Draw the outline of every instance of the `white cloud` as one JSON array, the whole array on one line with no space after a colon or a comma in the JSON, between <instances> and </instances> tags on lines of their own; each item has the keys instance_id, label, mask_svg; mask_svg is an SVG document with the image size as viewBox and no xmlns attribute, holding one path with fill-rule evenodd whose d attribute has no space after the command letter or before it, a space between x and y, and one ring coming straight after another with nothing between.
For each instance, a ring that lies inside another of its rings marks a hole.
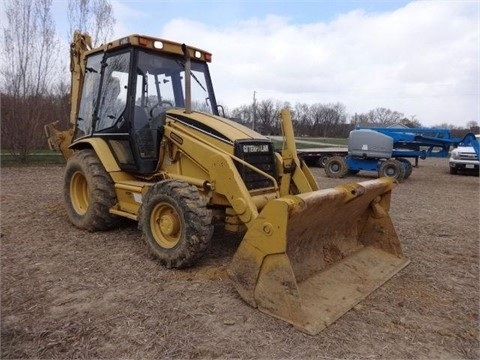
<instances>
[{"instance_id":1,"label":"white cloud","mask_svg":"<svg viewBox=\"0 0 480 360\"><path fill-rule=\"evenodd\" d=\"M145 20L149 21L147 12L141 11L137 9L127 5L126 3L115 0L111 1L114 16L116 20L114 27L114 39L123 37L137 32L135 28L131 28L131 25L139 21Z\"/></svg>"},{"instance_id":2,"label":"white cloud","mask_svg":"<svg viewBox=\"0 0 480 360\"><path fill-rule=\"evenodd\" d=\"M259 100L270 98L284 101L312 103L341 102L345 104L349 113L364 112L377 107L386 107L402 112L407 116L414 115L425 125L445 123L463 125L472 120L480 121L479 110L479 7L473 2L431 2L412 2L396 11L385 13L368 13L356 10L342 15L327 23L323 22L299 25L291 23L288 18L270 15L263 18L253 18L242 20L225 27L216 27L196 21L177 18L165 23L158 33L166 38L200 47L213 53L212 73L219 101L230 108L251 102L254 89Z\"/></svg>"}]
</instances>

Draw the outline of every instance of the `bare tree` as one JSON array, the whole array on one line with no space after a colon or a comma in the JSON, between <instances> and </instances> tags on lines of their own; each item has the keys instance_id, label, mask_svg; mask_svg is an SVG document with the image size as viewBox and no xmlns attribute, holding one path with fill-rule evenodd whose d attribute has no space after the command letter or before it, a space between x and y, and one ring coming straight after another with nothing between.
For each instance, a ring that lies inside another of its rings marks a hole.
<instances>
[{"instance_id":1,"label":"bare tree","mask_svg":"<svg viewBox=\"0 0 480 360\"><path fill-rule=\"evenodd\" d=\"M466 128L471 132L476 134L480 133L480 129L479 124L477 121L469 121L468 123L467 121Z\"/></svg>"},{"instance_id":2,"label":"bare tree","mask_svg":"<svg viewBox=\"0 0 480 360\"><path fill-rule=\"evenodd\" d=\"M406 118L406 117L400 120L399 119L399 123L410 128L419 128L422 126L420 122L417 120L415 115L413 115L409 118L411 119Z\"/></svg>"},{"instance_id":3,"label":"bare tree","mask_svg":"<svg viewBox=\"0 0 480 360\"><path fill-rule=\"evenodd\" d=\"M88 32L92 38L92 43L94 47L103 43L107 43L111 38L113 34L113 27L116 21L111 3L107 0L69 0L68 5L67 15L70 25L69 30L69 39L75 30L79 30L82 32Z\"/></svg>"},{"instance_id":4,"label":"bare tree","mask_svg":"<svg viewBox=\"0 0 480 360\"><path fill-rule=\"evenodd\" d=\"M383 108L378 108L371 110L367 113L361 114L355 114L355 120L356 124L369 125L382 125L380 126L396 124L404 122L407 122L413 126L417 125L417 121L414 116L410 120L404 116L404 114L397 111L392 111L391 109Z\"/></svg>"},{"instance_id":5,"label":"bare tree","mask_svg":"<svg viewBox=\"0 0 480 360\"><path fill-rule=\"evenodd\" d=\"M351 121L355 126L360 125L366 125L370 123L371 123L370 119L368 115L369 114L361 113L362 114L355 113L353 120Z\"/></svg>"},{"instance_id":6,"label":"bare tree","mask_svg":"<svg viewBox=\"0 0 480 360\"><path fill-rule=\"evenodd\" d=\"M275 107L273 100L269 99L267 100L263 100L256 104L256 128L255 130L263 134L270 134L275 122L277 118L277 110Z\"/></svg>"},{"instance_id":7,"label":"bare tree","mask_svg":"<svg viewBox=\"0 0 480 360\"><path fill-rule=\"evenodd\" d=\"M2 73L4 80L4 91L8 94L24 97L29 96L37 96L48 91L52 84L51 77L54 72L58 53L58 42L55 35L55 27L51 13L52 0L38 0L33 2L28 0L10 0L5 4L7 22L3 29L4 55Z\"/></svg>"},{"instance_id":8,"label":"bare tree","mask_svg":"<svg viewBox=\"0 0 480 360\"><path fill-rule=\"evenodd\" d=\"M231 118L235 121L240 123L246 126L250 127L252 126L253 118L253 109L251 105L242 105L242 106L235 108L231 113Z\"/></svg>"},{"instance_id":9,"label":"bare tree","mask_svg":"<svg viewBox=\"0 0 480 360\"><path fill-rule=\"evenodd\" d=\"M268 135L276 135L280 134L279 115L280 109L285 108L290 108L290 103L283 103L279 101L275 101L271 99L267 99L259 102L256 107L256 126L255 130L263 134Z\"/></svg>"},{"instance_id":10,"label":"bare tree","mask_svg":"<svg viewBox=\"0 0 480 360\"><path fill-rule=\"evenodd\" d=\"M310 108L310 116L312 124L310 133L314 136L330 137L335 136L340 124L345 124L347 116L345 110L345 105L340 103L322 104L312 104Z\"/></svg>"},{"instance_id":11,"label":"bare tree","mask_svg":"<svg viewBox=\"0 0 480 360\"><path fill-rule=\"evenodd\" d=\"M58 49L58 44L55 34L55 28L51 13L52 0L38 0L33 2L29 0L7 0L5 4L6 23L3 27L3 42L4 48L1 72L2 78L2 120L1 125L2 147L11 150L13 154L19 156L21 161L26 161L28 154L43 142L43 137L41 129L44 123L51 121L47 114L49 110L48 101L50 92L55 84L56 61Z\"/></svg>"},{"instance_id":12,"label":"bare tree","mask_svg":"<svg viewBox=\"0 0 480 360\"><path fill-rule=\"evenodd\" d=\"M292 119L295 133L300 136L305 135L309 135L311 130L310 117L310 108L308 104L302 103L297 103L294 108Z\"/></svg>"},{"instance_id":13,"label":"bare tree","mask_svg":"<svg viewBox=\"0 0 480 360\"><path fill-rule=\"evenodd\" d=\"M373 110L371 110L368 114L369 120L373 123L386 125L391 124L397 123L405 116L402 113L385 108L377 108Z\"/></svg>"}]
</instances>

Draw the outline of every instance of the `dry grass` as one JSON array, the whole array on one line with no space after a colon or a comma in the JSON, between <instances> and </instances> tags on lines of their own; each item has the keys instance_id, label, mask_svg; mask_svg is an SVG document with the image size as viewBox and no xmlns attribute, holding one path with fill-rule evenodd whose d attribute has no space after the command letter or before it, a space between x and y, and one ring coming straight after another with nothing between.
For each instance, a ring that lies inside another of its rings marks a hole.
<instances>
[{"instance_id":1,"label":"dry grass","mask_svg":"<svg viewBox=\"0 0 480 360\"><path fill-rule=\"evenodd\" d=\"M210 252L194 269L179 271L165 269L149 256L134 222L126 222L120 229L99 233L87 233L71 226L64 212L61 193L62 167L1 168L1 357L6 358L233 358L284 358L295 359L318 358L324 359L343 358L424 358L479 358L479 178L474 176L450 176L446 159L421 161L410 178L394 190L391 213L406 254L413 261L408 267L331 326L315 337L302 334L286 324L252 309L242 301L227 279L225 270L238 244L238 239L231 239L217 232ZM370 178L367 174L340 180L326 178L322 169L313 169L323 188Z\"/></svg>"}]
</instances>

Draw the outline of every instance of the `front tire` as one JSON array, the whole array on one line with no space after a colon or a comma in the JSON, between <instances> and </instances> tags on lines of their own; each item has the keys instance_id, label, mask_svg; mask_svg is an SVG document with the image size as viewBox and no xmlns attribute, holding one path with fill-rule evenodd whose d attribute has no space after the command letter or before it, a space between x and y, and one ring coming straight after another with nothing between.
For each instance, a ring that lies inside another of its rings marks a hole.
<instances>
[{"instance_id":1,"label":"front tire","mask_svg":"<svg viewBox=\"0 0 480 360\"><path fill-rule=\"evenodd\" d=\"M106 171L92 148L77 151L68 159L65 172L64 183L64 197L68 216L70 220L76 227L90 231L107 230L112 228L118 225L120 219L119 217L109 213L109 209L116 204L117 201L113 181L110 176Z\"/></svg>"},{"instance_id":2,"label":"front tire","mask_svg":"<svg viewBox=\"0 0 480 360\"><path fill-rule=\"evenodd\" d=\"M324 169L327 176L333 178L343 178L348 172L348 167L346 161L343 157L338 156L334 156L329 158L325 165Z\"/></svg>"},{"instance_id":3,"label":"front tire","mask_svg":"<svg viewBox=\"0 0 480 360\"><path fill-rule=\"evenodd\" d=\"M211 211L207 209L205 200L199 193L197 188L181 181L171 180L165 180L154 185L145 196L140 210L139 221L139 226L143 233L144 238L152 254L158 258L162 264L168 268L183 268L193 265L197 259L201 257L209 246L213 231Z\"/></svg>"},{"instance_id":4,"label":"front tire","mask_svg":"<svg viewBox=\"0 0 480 360\"><path fill-rule=\"evenodd\" d=\"M405 174L404 179L408 179L412 173L413 169L413 167L409 160L405 158L397 158L397 160L401 162L404 166L405 170Z\"/></svg>"},{"instance_id":5,"label":"front tire","mask_svg":"<svg viewBox=\"0 0 480 360\"><path fill-rule=\"evenodd\" d=\"M384 161L380 166L378 173L379 177L390 177L396 179L397 181L401 181L404 180L405 176L405 167L400 161L392 159L388 160Z\"/></svg>"}]
</instances>

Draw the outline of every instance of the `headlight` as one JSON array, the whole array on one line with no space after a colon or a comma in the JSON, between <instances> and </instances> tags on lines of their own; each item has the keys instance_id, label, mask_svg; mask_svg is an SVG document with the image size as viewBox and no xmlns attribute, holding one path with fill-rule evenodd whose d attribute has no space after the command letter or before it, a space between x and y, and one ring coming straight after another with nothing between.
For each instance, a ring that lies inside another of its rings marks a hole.
<instances>
[{"instance_id":1,"label":"headlight","mask_svg":"<svg viewBox=\"0 0 480 360\"><path fill-rule=\"evenodd\" d=\"M451 157L454 159L459 159L459 152L454 150L453 152L452 150Z\"/></svg>"}]
</instances>

